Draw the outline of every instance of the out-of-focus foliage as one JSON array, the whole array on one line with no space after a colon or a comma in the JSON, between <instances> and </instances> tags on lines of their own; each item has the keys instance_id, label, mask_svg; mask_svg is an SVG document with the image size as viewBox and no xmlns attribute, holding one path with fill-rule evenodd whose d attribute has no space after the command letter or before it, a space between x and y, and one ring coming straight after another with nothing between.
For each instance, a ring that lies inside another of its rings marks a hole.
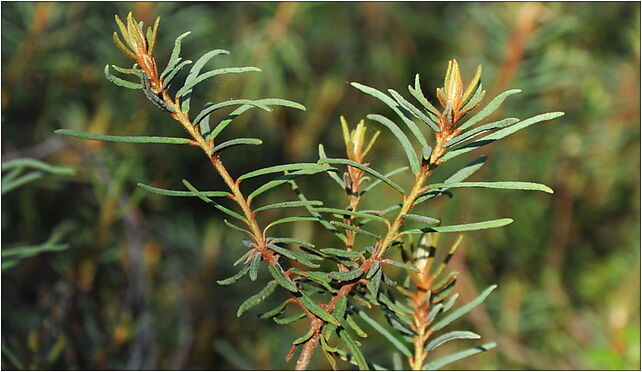
<instances>
[{"instance_id":1,"label":"out-of-focus foliage","mask_svg":"<svg viewBox=\"0 0 642 372\"><path fill-rule=\"evenodd\" d=\"M637 3L350 3L116 3L2 3L2 162L27 156L78 170L72 179L43 178L2 197L2 249L45 241L62 222L74 228L65 235L66 251L42 253L2 272L2 366L47 369L125 368L258 369L291 368L280 354L303 329L279 327L251 316L236 320L238 304L256 291L251 282L240 282L231 289L214 283L233 274L229 268L239 254L238 235L224 228L219 212L195 200L144 196L137 181L171 189L183 177L202 189L224 189L197 151L168 151L166 147L77 141L51 135L55 128L64 127L100 134L179 136L182 130L140 95L127 94L104 79L103 65L129 63L112 44L113 15L133 11L148 24L161 15L163 32L158 35L156 54L166 61L175 38L188 28L193 33L183 45L184 55L197 55L218 47L232 52L221 65L259 66L264 73L219 79L192 99L196 105L239 97L284 97L305 104L307 112L284 110L241 118L228 137L245 137L246 130L265 141L260 150L238 151L225 159L232 174L291 161L315 161L317 142L323 142L329 155L342 153L340 113L353 123L383 106L345 83L352 80L402 91L419 71L424 89L439 86L448 59L457 58L466 81L479 63L484 64L484 86L490 98L509 88L523 89L494 115L502 117L563 110L567 116L520 133L483 152L492 159L473 180L535 180L551 186L556 194L457 190L447 203L436 202L420 211L454 221L509 215L516 221L506 228L468 234L452 263L460 273L457 289L468 302L493 282L501 285L466 320L468 328L499 344L495 350L452 365L464 369L637 369L640 365L640 109L640 9ZM388 171L406 164L391 136L381 136L369 156ZM332 247L333 239L311 224L301 223L296 230L299 238ZM364 351L374 362L389 362L389 345L382 336L380 342L369 341ZM333 180L300 181L312 195L322 193ZM318 351L310 368L330 368ZM456 349L445 343L433 356L450 354Z\"/></svg>"}]
</instances>

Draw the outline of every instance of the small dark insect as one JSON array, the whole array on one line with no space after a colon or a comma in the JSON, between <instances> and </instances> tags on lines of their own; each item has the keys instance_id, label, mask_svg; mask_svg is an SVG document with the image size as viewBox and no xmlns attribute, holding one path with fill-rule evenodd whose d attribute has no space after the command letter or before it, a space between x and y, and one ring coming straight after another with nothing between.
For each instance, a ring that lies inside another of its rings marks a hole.
<instances>
[{"instance_id":1,"label":"small dark insect","mask_svg":"<svg viewBox=\"0 0 642 372\"><path fill-rule=\"evenodd\" d=\"M141 74L141 79L142 89L146 97L157 107L162 110L168 112L173 113L176 111L168 105L159 97L152 91L149 79L145 74Z\"/></svg>"}]
</instances>

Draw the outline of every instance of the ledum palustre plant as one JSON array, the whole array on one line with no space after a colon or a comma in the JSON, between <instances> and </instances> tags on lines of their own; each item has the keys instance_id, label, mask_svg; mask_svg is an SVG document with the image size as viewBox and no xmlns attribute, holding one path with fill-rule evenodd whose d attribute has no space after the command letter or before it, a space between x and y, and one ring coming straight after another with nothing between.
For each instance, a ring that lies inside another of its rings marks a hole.
<instances>
[{"instance_id":1,"label":"ledum palustre plant","mask_svg":"<svg viewBox=\"0 0 642 372\"><path fill-rule=\"evenodd\" d=\"M386 93L359 83L351 83L353 87L381 101L394 115L395 120L379 114L366 115L369 121L388 130L398 141L409 164L384 174L372 168L367 156L375 150L379 131L373 132L362 119L353 130L344 118L340 118L347 157L329 157L320 144L318 162L275 165L236 176L229 173L224 162L224 152L236 146L262 144L257 138L238 138L220 142L218 136L236 117L253 108L271 111L271 105L305 110L304 105L283 99L238 99L206 104L199 112L191 112L190 100L194 87L218 75L260 71L257 67L230 67L201 72L212 58L230 53L219 49L208 52L194 62L180 58L181 44L189 32L178 36L166 68L160 74L154 55L159 19L147 30L129 13L125 23L115 16L120 33L114 33L114 40L119 49L135 63L129 68L106 65L104 72L108 80L122 87L141 91L154 105L180 124L187 133L185 138L98 135L60 128L55 133L93 140L138 143L184 144L200 148L226 185L227 191L200 191L184 179L185 191L168 190L138 183L147 192L176 197L198 197L230 217L223 223L245 236L239 246L238 273L217 283L227 286L245 277L257 282L259 270L266 268L272 278L257 293L240 304L237 315L241 315L273 296L282 296L281 304L258 315L282 325L304 320L309 330L293 341L289 351L283 351L288 361L298 352L295 369L304 370L319 347L333 368L339 368L338 358L364 369L386 369L367 360L361 349L369 331L380 332L391 344L393 368L435 369L468 356L493 348L495 344L489 343L436 359L429 357L432 350L453 339L480 339L474 332L444 329L451 323L482 302L496 286L488 287L478 298L456 308L457 294L452 292L458 275L445 269L461 240L461 236L442 254L438 245L439 235L500 227L512 223L510 218L442 226L440 219L412 213L416 206L456 188L482 188L553 191L545 185L526 182L464 182L488 160L484 156L472 161L443 181L430 180L434 169L458 156L496 141L534 124L561 116L562 112L545 113L523 120L509 118L482 124L510 96L521 91L508 90L481 106L485 95L479 66L471 82L464 87L457 61L449 62L443 87L437 89L438 106L431 104L422 91L418 74L408 92L418 104L414 104L392 89ZM302 176L317 177L325 174L332 178L345 195L345 204L327 207L322 201L308 199L296 181ZM287 236L286 224L300 221L315 221L336 236L337 247L321 248L312 243ZM387 186L398 194L396 200L380 200L381 208L377 210L361 210L361 202L376 186ZM292 199L269 205L260 204L261 195L279 186L292 188ZM274 220L267 219L262 212L277 208L304 212ZM252 177L266 180L258 188L248 191L243 183ZM393 178L405 177L412 185L404 190ZM215 120L213 115L232 106L233 111ZM128 80L112 74L112 70L132 77ZM183 70L188 73L182 82L177 78ZM401 261L390 258L400 253ZM234 205L224 206L226 199ZM432 133L430 144L426 133Z\"/></svg>"}]
</instances>

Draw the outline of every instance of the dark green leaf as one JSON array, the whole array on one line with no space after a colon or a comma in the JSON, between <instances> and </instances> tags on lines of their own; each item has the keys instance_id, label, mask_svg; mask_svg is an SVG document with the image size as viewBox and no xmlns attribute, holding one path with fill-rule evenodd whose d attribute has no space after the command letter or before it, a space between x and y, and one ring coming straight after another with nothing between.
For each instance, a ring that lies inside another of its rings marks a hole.
<instances>
[{"instance_id":1,"label":"dark green leaf","mask_svg":"<svg viewBox=\"0 0 642 372\"><path fill-rule=\"evenodd\" d=\"M182 39L189 35L192 32L188 31L177 37L173 50L167 65L163 72L161 73L160 78L162 79L173 70L175 66L179 63L180 59L179 57L181 48Z\"/></svg>"},{"instance_id":2,"label":"dark green leaf","mask_svg":"<svg viewBox=\"0 0 642 372\"><path fill-rule=\"evenodd\" d=\"M117 77L111 74L109 70L109 65L106 65L104 69L104 73L107 79L116 85L130 89L142 89L142 84L125 80Z\"/></svg>"},{"instance_id":3,"label":"dark green leaf","mask_svg":"<svg viewBox=\"0 0 642 372\"><path fill-rule=\"evenodd\" d=\"M318 163L323 164L340 164L354 167L358 169L362 170L372 176L379 179L387 184L399 192L405 195L405 191L398 185L385 176L378 172L364 165L351 160L346 159L330 158L319 159Z\"/></svg>"},{"instance_id":4,"label":"dark green leaf","mask_svg":"<svg viewBox=\"0 0 642 372\"><path fill-rule=\"evenodd\" d=\"M244 174L237 179L242 180L259 176L267 174L277 173L285 171L302 170L313 170L326 171L333 168L326 165L322 165L317 163L294 163L288 164L275 166L264 168L257 170Z\"/></svg>"},{"instance_id":5,"label":"dark green leaf","mask_svg":"<svg viewBox=\"0 0 642 372\"><path fill-rule=\"evenodd\" d=\"M240 306L237 312L237 317L240 317L244 312L253 307L261 303L268 297L273 293L276 288L277 284L275 281L270 281L260 292L253 296L249 298L244 302Z\"/></svg>"},{"instance_id":6,"label":"dark green leaf","mask_svg":"<svg viewBox=\"0 0 642 372\"><path fill-rule=\"evenodd\" d=\"M248 110L257 106L249 105L243 105L235 110L222 120L217 125L211 133L207 138L207 140L214 138L223 130L237 117ZM259 104L269 106L283 106L297 109L305 111L305 107L298 103L291 101L282 99L274 98L269 98L267 99L253 100L254 104Z\"/></svg>"},{"instance_id":7,"label":"dark green leaf","mask_svg":"<svg viewBox=\"0 0 642 372\"><path fill-rule=\"evenodd\" d=\"M241 99L232 99L214 104L210 103L206 104L204 108L200 111L192 121L192 125L197 125L201 123L205 118L213 112L219 109L231 106L242 105L247 105L263 109L264 110L269 112L273 111L269 107L265 105L253 100Z\"/></svg>"},{"instance_id":8,"label":"dark green leaf","mask_svg":"<svg viewBox=\"0 0 642 372\"><path fill-rule=\"evenodd\" d=\"M201 196L212 197L227 197L231 193L222 191L206 191L202 192L180 191L170 190L153 187L142 183L137 183L137 186L148 192L166 196L181 197L197 197Z\"/></svg>"},{"instance_id":9,"label":"dark green leaf","mask_svg":"<svg viewBox=\"0 0 642 372\"><path fill-rule=\"evenodd\" d=\"M76 137L89 140L93 140L111 142L138 143L170 144L190 144L192 141L186 138L162 137L148 136L121 136L105 135L93 134L67 129L58 129L54 133L61 135Z\"/></svg>"},{"instance_id":10,"label":"dark green leaf","mask_svg":"<svg viewBox=\"0 0 642 372\"><path fill-rule=\"evenodd\" d=\"M275 308L269 311L264 313L259 316L262 319L266 319L274 317L280 315L292 301L293 300L289 299L283 302Z\"/></svg>"},{"instance_id":11,"label":"dark green leaf","mask_svg":"<svg viewBox=\"0 0 642 372\"><path fill-rule=\"evenodd\" d=\"M351 85L365 93L377 98L383 102L391 108L402 120L410 130L420 143L422 147L428 145L423 135L415 123L406 116L398 109L399 105L392 99L377 89L354 82Z\"/></svg>"},{"instance_id":12,"label":"dark green leaf","mask_svg":"<svg viewBox=\"0 0 642 372\"><path fill-rule=\"evenodd\" d=\"M433 350L439 346L449 341L457 339L479 339L482 337L475 333L467 331L453 331L442 335L435 338L426 345L425 351L429 351Z\"/></svg>"},{"instance_id":13,"label":"dark green leaf","mask_svg":"<svg viewBox=\"0 0 642 372\"><path fill-rule=\"evenodd\" d=\"M311 299L303 292L300 298L302 304L312 313L321 319L327 322L335 325L340 327L340 322L324 309Z\"/></svg>"},{"instance_id":14,"label":"dark green leaf","mask_svg":"<svg viewBox=\"0 0 642 372\"><path fill-rule=\"evenodd\" d=\"M382 179L379 179L375 180L362 190L361 193L362 194L367 192L378 185L378 184L382 183ZM384 175L387 179L388 178L393 175L397 174L404 171L408 169L408 167L403 166L405 167L398 168Z\"/></svg>"},{"instance_id":15,"label":"dark green leaf","mask_svg":"<svg viewBox=\"0 0 642 372\"><path fill-rule=\"evenodd\" d=\"M406 270L407 270L419 273L421 271L420 270L413 266L402 263L394 260L389 259L385 259L381 261L385 264L388 264L402 268Z\"/></svg>"},{"instance_id":16,"label":"dark green leaf","mask_svg":"<svg viewBox=\"0 0 642 372\"><path fill-rule=\"evenodd\" d=\"M498 285L493 285L489 287L476 298L470 302L455 310L446 316L438 322L432 327L433 331L437 331L443 328L452 322L465 314L475 307L482 303L486 298Z\"/></svg>"},{"instance_id":17,"label":"dark green leaf","mask_svg":"<svg viewBox=\"0 0 642 372\"><path fill-rule=\"evenodd\" d=\"M268 243L267 246L271 249L280 254L295 261L312 268L317 268L320 266L314 263L309 260L307 256L302 253L289 250L280 246Z\"/></svg>"},{"instance_id":18,"label":"dark green leaf","mask_svg":"<svg viewBox=\"0 0 642 372\"><path fill-rule=\"evenodd\" d=\"M192 67L185 81L186 83L190 82L194 79L199 75L201 70L208 61L214 57L221 54L229 54L229 51L218 49L209 52L200 57ZM181 110L184 112L188 112L190 108L190 101L191 89L185 93L183 101L181 104Z\"/></svg>"},{"instance_id":19,"label":"dark green leaf","mask_svg":"<svg viewBox=\"0 0 642 372\"><path fill-rule=\"evenodd\" d=\"M298 338L292 342L293 345L297 345L305 342L312 338L312 337L314 334L314 330L312 329L310 329L306 334Z\"/></svg>"},{"instance_id":20,"label":"dark green leaf","mask_svg":"<svg viewBox=\"0 0 642 372\"><path fill-rule=\"evenodd\" d=\"M376 321L368 316L364 311L359 311L357 314L373 328L382 335L389 341L403 354L408 357L412 355L409 349L398 339Z\"/></svg>"},{"instance_id":21,"label":"dark green leaf","mask_svg":"<svg viewBox=\"0 0 642 372\"><path fill-rule=\"evenodd\" d=\"M332 248L324 248L320 250L322 252L330 255L334 255L339 257L350 258L359 258L361 255L361 253L357 252L343 250Z\"/></svg>"},{"instance_id":22,"label":"dark green leaf","mask_svg":"<svg viewBox=\"0 0 642 372\"><path fill-rule=\"evenodd\" d=\"M344 228L355 232L361 234L376 238L379 238L379 236L375 234L365 230L346 224L336 221L329 222L333 225L339 226Z\"/></svg>"},{"instance_id":23,"label":"dark green leaf","mask_svg":"<svg viewBox=\"0 0 642 372\"><path fill-rule=\"evenodd\" d=\"M502 189L518 190L537 191L541 191L552 194L553 190L547 186L542 184L527 182L506 181L504 182L471 182L449 183L432 184L427 186L429 188L439 188L443 187L452 188L475 187L481 188Z\"/></svg>"},{"instance_id":24,"label":"dark green leaf","mask_svg":"<svg viewBox=\"0 0 642 372\"><path fill-rule=\"evenodd\" d=\"M324 203L320 201L315 200L311 201L291 201L272 204L257 208L253 212L257 213L263 211L271 209L289 208L293 207L314 206L319 206Z\"/></svg>"},{"instance_id":25,"label":"dark green leaf","mask_svg":"<svg viewBox=\"0 0 642 372\"><path fill-rule=\"evenodd\" d=\"M444 145L444 147L450 147L461 143L469 140L480 134L496 129L499 129L507 127L519 121L519 119L513 118L509 118L497 121L477 127L477 128L464 132L460 134L454 138L448 141Z\"/></svg>"},{"instance_id":26,"label":"dark green leaf","mask_svg":"<svg viewBox=\"0 0 642 372\"><path fill-rule=\"evenodd\" d=\"M358 366L360 370L368 370L370 369L359 347L349 334L343 329L339 329L339 335L340 339L344 342L350 351Z\"/></svg>"},{"instance_id":27,"label":"dark green leaf","mask_svg":"<svg viewBox=\"0 0 642 372\"><path fill-rule=\"evenodd\" d=\"M404 214L402 217L407 220L415 221L418 222L431 226L436 226L440 224L440 220L430 217L422 216L414 214Z\"/></svg>"},{"instance_id":28,"label":"dark green leaf","mask_svg":"<svg viewBox=\"0 0 642 372\"><path fill-rule=\"evenodd\" d=\"M447 152L441 159L444 162L464 153L471 151L505 137L511 134L534 124L547 120L551 120L564 115L564 112L552 112L538 115L528 119L524 120L505 128L490 134L476 141L467 144L459 148Z\"/></svg>"},{"instance_id":29,"label":"dark green leaf","mask_svg":"<svg viewBox=\"0 0 642 372\"><path fill-rule=\"evenodd\" d=\"M338 214L344 217L347 216L354 216L366 219L373 220L384 223L389 222L384 218L376 215L360 212L349 211L335 208L329 208L323 207L325 208L314 208L315 211L320 212L324 212Z\"/></svg>"},{"instance_id":30,"label":"dark green leaf","mask_svg":"<svg viewBox=\"0 0 642 372\"><path fill-rule=\"evenodd\" d=\"M331 278L338 281L350 281L360 277L363 273L363 270L356 268L358 269L354 269L347 272L331 272L327 275Z\"/></svg>"},{"instance_id":31,"label":"dark green leaf","mask_svg":"<svg viewBox=\"0 0 642 372\"><path fill-rule=\"evenodd\" d=\"M234 283L240 279L247 274L250 269L250 266L246 266L242 269L236 274L231 277L227 278L228 279L219 280L216 282L220 285L229 285Z\"/></svg>"},{"instance_id":32,"label":"dark green leaf","mask_svg":"<svg viewBox=\"0 0 642 372\"><path fill-rule=\"evenodd\" d=\"M288 217L284 218L274 221L268 225L265 229L265 231L266 231L272 227L280 224L292 222L307 221L317 221L319 220L315 217L309 216L296 216L292 217Z\"/></svg>"},{"instance_id":33,"label":"dark green leaf","mask_svg":"<svg viewBox=\"0 0 642 372\"><path fill-rule=\"evenodd\" d=\"M486 106L475 115L469 119L458 128L463 131L472 126L491 115L504 101L507 98L511 95L516 94L522 91L518 89L513 89L502 93L496 97Z\"/></svg>"},{"instance_id":34,"label":"dark green leaf","mask_svg":"<svg viewBox=\"0 0 642 372\"><path fill-rule=\"evenodd\" d=\"M259 268L262 257L262 255L261 254L257 252L252 258L249 265L250 269L250 278L253 282L257 279L258 273Z\"/></svg>"},{"instance_id":35,"label":"dark green leaf","mask_svg":"<svg viewBox=\"0 0 642 372\"><path fill-rule=\"evenodd\" d=\"M366 116L369 119L377 122L387 127L400 142L408 159L409 163L411 169L414 174L419 174L420 170L420 164L414 149L408 139L405 135L396 124L387 118L383 116L376 114L370 114ZM426 144L421 144L424 146L429 146Z\"/></svg>"},{"instance_id":36,"label":"dark green leaf","mask_svg":"<svg viewBox=\"0 0 642 372\"><path fill-rule=\"evenodd\" d=\"M268 267L269 271L278 284L288 290L292 292L298 292L297 288L292 281L285 277L283 270L277 263L276 265L269 265Z\"/></svg>"},{"instance_id":37,"label":"dark green leaf","mask_svg":"<svg viewBox=\"0 0 642 372\"><path fill-rule=\"evenodd\" d=\"M181 97L185 95L192 90L193 87L203 81L209 78L224 74L232 74L250 72L261 72L260 68L254 67L234 67L230 68L223 68L209 71L200 75L194 79L189 82L186 82L184 86L178 90L175 97Z\"/></svg>"},{"instance_id":38,"label":"dark green leaf","mask_svg":"<svg viewBox=\"0 0 642 372\"><path fill-rule=\"evenodd\" d=\"M183 68L188 65L192 63L192 61L190 60L185 60L176 66L163 80L162 90L163 89L168 89L170 85L173 80L180 71Z\"/></svg>"},{"instance_id":39,"label":"dark green leaf","mask_svg":"<svg viewBox=\"0 0 642 372\"><path fill-rule=\"evenodd\" d=\"M425 115L418 109L404 98L400 94L390 88L388 91L398 103L413 115L420 120L429 126L436 132L440 132L440 128L436 124L435 122Z\"/></svg>"},{"instance_id":40,"label":"dark green leaf","mask_svg":"<svg viewBox=\"0 0 642 372\"><path fill-rule=\"evenodd\" d=\"M430 227L419 229L415 229L401 232L403 234L420 234L430 232L459 232L468 231L481 230L500 227L507 225L513 222L513 220L509 218L501 218L503 219L498 219L466 224L446 226L440 226Z\"/></svg>"},{"instance_id":41,"label":"dark green leaf","mask_svg":"<svg viewBox=\"0 0 642 372\"><path fill-rule=\"evenodd\" d=\"M306 317L306 313L301 313L285 318L273 318L274 322L281 325L289 324L298 320L302 319Z\"/></svg>"},{"instance_id":42,"label":"dark green leaf","mask_svg":"<svg viewBox=\"0 0 642 372\"><path fill-rule=\"evenodd\" d=\"M234 146L243 145L260 145L263 143L260 139L252 138L236 138L238 139L233 139L222 143L214 147L211 154L216 154L227 148Z\"/></svg>"},{"instance_id":43,"label":"dark green leaf","mask_svg":"<svg viewBox=\"0 0 642 372\"><path fill-rule=\"evenodd\" d=\"M489 343L484 345L469 349L443 357L431 362L424 366L424 370L436 370L446 365L464 358L486 351L490 350L496 347L496 343Z\"/></svg>"},{"instance_id":44,"label":"dark green leaf","mask_svg":"<svg viewBox=\"0 0 642 372\"><path fill-rule=\"evenodd\" d=\"M235 218L246 223L247 223L246 218L239 214L215 202L209 198L201 194L194 186L190 184L187 180L183 179L182 181L185 186L191 191L197 194L196 196L202 200L207 203L213 204L215 208L230 216Z\"/></svg>"}]
</instances>

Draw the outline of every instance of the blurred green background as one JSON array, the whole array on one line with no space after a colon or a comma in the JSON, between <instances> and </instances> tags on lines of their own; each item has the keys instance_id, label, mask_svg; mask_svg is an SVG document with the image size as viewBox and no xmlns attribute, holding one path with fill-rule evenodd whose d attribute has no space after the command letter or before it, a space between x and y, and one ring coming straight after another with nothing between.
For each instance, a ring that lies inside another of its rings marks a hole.
<instances>
[{"instance_id":1,"label":"blurred green background","mask_svg":"<svg viewBox=\"0 0 642 372\"><path fill-rule=\"evenodd\" d=\"M452 365L459 369L640 369L640 3L634 3L185 3L2 3L2 162L26 156L77 169L75 177L47 177L2 196L2 248L41 243L56 231L64 231L68 250L41 254L2 272L2 369L292 369L283 359L291 341L300 334L305 324L284 327L256 318L256 309L237 320L235 312L240 302L257 290L247 279L231 287L219 287L214 281L232 275L231 263L244 252L238 232L224 228L221 214L198 200L144 195L136 182L180 190L183 177L202 189L218 190L224 187L200 152L186 147L97 143L55 136L53 130L63 128L121 135L183 135L177 124L146 101L143 94L114 86L103 78L104 64L131 64L113 45L114 13L124 17L130 9L147 24L162 16L155 56L161 69L165 65L176 37L188 29L193 32L183 43L183 57L194 60L210 49L226 48L232 55L214 60L217 67L255 65L264 72L220 78L197 91L192 106L232 98L284 97L305 104L307 112L284 109L244 116L223 135L230 137L260 137L265 145L246 151L232 150L225 160L233 176L267 165L316 160L316 144L322 142L330 156L343 156L339 114L354 124L368 113L390 114L382 104L345 83L355 81L379 88L401 91L420 73L424 90L432 95L441 84L448 60L457 57L466 83L480 62L484 67L483 81L489 98L511 87L525 91L509 99L500 114L524 118L545 111L565 111L567 116L527 129L476 153L490 156L486 166L472 178L479 181L510 180L541 182L553 187L555 195L495 190L457 190L451 199L437 200L419 210L453 223L512 216L516 222L502 229L468 233L452 264L460 273L458 288L465 301L490 284L499 283L498 291L460 323L499 345L497 349ZM369 159L376 170L389 171L404 164L405 158L395 140L385 132ZM337 207L344 203L332 181L318 177L301 183L303 189ZM372 331L364 344L366 357L390 367L390 345ZM295 235L330 247L334 238L311 224L294 225ZM449 163L433 177L439 182L476 154ZM385 190L365 201L364 208L375 207L392 195ZM267 203L292 198L284 187L261 202ZM310 365L317 370L330 368L319 351ZM443 347L444 354L464 346Z\"/></svg>"}]
</instances>

